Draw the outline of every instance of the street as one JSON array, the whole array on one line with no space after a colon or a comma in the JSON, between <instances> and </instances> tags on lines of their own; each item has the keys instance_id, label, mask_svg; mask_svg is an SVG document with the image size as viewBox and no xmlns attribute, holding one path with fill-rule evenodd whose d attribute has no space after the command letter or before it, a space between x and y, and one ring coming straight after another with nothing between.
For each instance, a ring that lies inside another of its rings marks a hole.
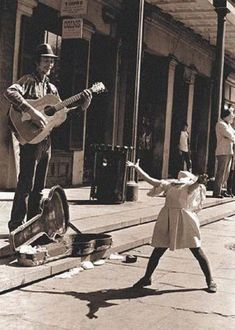
<instances>
[{"instance_id":1,"label":"street","mask_svg":"<svg viewBox=\"0 0 235 330\"><path fill-rule=\"evenodd\" d=\"M0 330L226 330L235 329L235 51L235 0L65 0L0 0L0 174ZM152 252L151 241L160 248L153 254L157 265L159 253L166 251L150 281L152 259L143 283L151 286L140 288L133 285L143 277ZM167 252L165 246L190 248ZM198 249L202 238L202 251Z\"/></svg>"},{"instance_id":2,"label":"street","mask_svg":"<svg viewBox=\"0 0 235 330\"><path fill-rule=\"evenodd\" d=\"M235 286L234 282L235 274L235 220L234 216L228 219L222 220L202 227L203 248L208 256L219 292L212 294L206 292L206 285L198 264L188 250L168 251L161 261L158 270L154 273L152 286L144 289L134 289L130 287L142 276L150 254L153 249L149 246L143 246L125 253L138 255L137 263L125 263L120 260L107 260L103 266L97 266L90 270L85 270L69 278L62 278L54 277L0 295L1 310L0 315L0 328L12 330L61 329L80 329L84 330L101 329L165 329L196 330L235 329Z\"/></svg>"}]
</instances>

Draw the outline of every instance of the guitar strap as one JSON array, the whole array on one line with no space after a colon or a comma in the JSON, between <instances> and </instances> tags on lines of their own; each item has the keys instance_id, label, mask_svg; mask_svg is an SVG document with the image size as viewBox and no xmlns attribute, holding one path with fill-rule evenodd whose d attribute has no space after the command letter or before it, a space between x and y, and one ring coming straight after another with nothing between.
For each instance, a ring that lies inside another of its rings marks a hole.
<instances>
[{"instance_id":1,"label":"guitar strap","mask_svg":"<svg viewBox=\"0 0 235 330\"><path fill-rule=\"evenodd\" d=\"M52 94L52 90L51 86L49 82L49 78L46 82L46 94Z\"/></svg>"},{"instance_id":2,"label":"guitar strap","mask_svg":"<svg viewBox=\"0 0 235 330\"><path fill-rule=\"evenodd\" d=\"M56 87L54 86L56 85L51 84L49 78L48 78L46 82L46 94L49 94L58 95L58 91Z\"/></svg>"}]
</instances>

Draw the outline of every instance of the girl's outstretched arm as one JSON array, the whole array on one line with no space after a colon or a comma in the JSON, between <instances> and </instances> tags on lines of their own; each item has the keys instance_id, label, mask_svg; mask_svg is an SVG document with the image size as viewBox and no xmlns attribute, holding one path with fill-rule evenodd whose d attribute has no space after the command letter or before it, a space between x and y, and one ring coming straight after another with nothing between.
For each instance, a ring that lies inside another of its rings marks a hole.
<instances>
[{"instance_id":1,"label":"girl's outstretched arm","mask_svg":"<svg viewBox=\"0 0 235 330\"><path fill-rule=\"evenodd\" d=\"M127 166L130 167L134 168L141 177L147 182L153 186L159 186L161 183L161 181L157 179L153 178L146 173L139 165L139 158L136 163L135 165L133 162L127 161Z\"/></svg>"}]
</instances>

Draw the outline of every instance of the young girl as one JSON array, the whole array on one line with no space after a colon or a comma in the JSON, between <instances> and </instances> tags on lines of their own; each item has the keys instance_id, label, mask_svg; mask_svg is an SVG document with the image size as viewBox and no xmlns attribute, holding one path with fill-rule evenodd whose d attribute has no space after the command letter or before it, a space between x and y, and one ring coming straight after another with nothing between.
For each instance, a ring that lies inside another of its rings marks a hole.
<instances>
[{"instance_id":1,"label":"young girl","mask_svg":"<svg viewBox=\"0 0 235 330\"><path fill-rule=\"evenodd\" d=\"M206 194L205 184L207 179L207 175L196 176L187 171L179 171L178 179L170 180L159 180L151 177L139 167L139 161L135 164L128 160L127 165L134 168L141 177L147 182L153 186L152 190L147 194L152 197L157 196L164 191L166 198L165 205L161 210L156 221L151 244L154 248L151 256L149 260L145 274L133 287L140 288L151 285L151 277L160 260L161 256L165 253L168 248L171 250L189 248L192 253L197 260L204 274L208 288L208 292L216 292L216 284L213 280L208 261L201 247L200 226L199 220L196 212L200 210L202 202L205 198Z\"/></svg>"}]
</instances>

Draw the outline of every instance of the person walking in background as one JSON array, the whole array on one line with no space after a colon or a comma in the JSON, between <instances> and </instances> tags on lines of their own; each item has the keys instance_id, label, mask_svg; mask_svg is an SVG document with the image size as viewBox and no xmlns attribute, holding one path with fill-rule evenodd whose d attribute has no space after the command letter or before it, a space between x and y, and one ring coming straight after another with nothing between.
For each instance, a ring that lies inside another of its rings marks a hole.
<instances>
[{"instance_id":1,"label":"person walking in background","mask_svg":"<svg viewBox=\"0 0 235 330\"><path fill-rule=\"evenodd\" d=\"M231 107L222 110L221 119L217 122L216 127L216 141L217 139L216 152L217 168L215 178L213 193L213 197L220 198L227 197L231 196L227 189L227 180L228 180L233 158L233 146L235 142L235 131L231 125L234 119L234 109Z\"/></svg>"},{"instance_id":2,"label":"person walking in background","mask_svg":"<svg viewBox=\"0 0 235 330\"><path fill-rule=\"evenodd\" d=\"M231 196L232 198L235 194L235 173L234 175L235 169L235 157L234 153L235 149L235 144L233 144L233 153L232 162L229 175L227 182L227 191ZM234 118L232 125L233 129L235 129L235 120Z\"/></svg>"},{"instance_id":3,"label":"person walking in background","mask_svg":"<svg viewBox=\"0 0 235 330\"><path fill-rule=\"evenodd\" d=\"M138 140L138 158L140 158L141 165L146 171L150 172L152 171L153 145L152 131L151 122L150 118L146 116L143 116L139 131L140 134Z\"/></svg>"},{"instance_id":4,"label":"person walking in background","mask_svg":"<svg viewBox=\"0 0 235 330\"><path fill-rule=\"evenodd\" d=\"M139 161L135 164L128 160L127 165L134 168L141 177L147 182L153 186L152 190L147 194L152 197L157 196L164 191L166 198L165 205L161 210L156 221L151 244L154 248L149 260L145 274L138 282L133 285L134 288L142 288L152 284L152 275L162 256L168 248L171 250L189 248L192 253L197 260L204 274L209 292L216 292L217 288L211 274L209 263L201 247L201 238L199 226L200 226L199 219L196 213L201 209L202 202L205 198L206 194L206 189L205 185L207 181L207 175L196 176L187 171L180 171L178 175L178 179L172 180L160 180L150 177L139 165Z\"/></svg>"},{"instance_id":5,"label":"person walking in background","mask_svg":"<svg viewBox=\"0 0 235 330\"><path fill-rule=\"evenodd\" d=\"M235 193L235 176L234 174L235 170L235 166L234 155L233 155L231 168L230 171L229 176L227 182L227 193L232 197L234 197Z\"/></svg>"},{"instance_id":6,"label":"person walking in background","mask_svg":"<svg viewBox=\"0 0 235 330\"><path fill-rule=\"evenodd\" d=\"M10 232L14 230L23 223L27 214L27 221L36 215L41 212L40 204L42 197L42 191L45 187L47 174L51 152L51 141L49 135L40 142L35 144L26 143L20 144L20 170L11 213L11 217L8 225ZM32 106L27 100L38 99L43 98L46 94L58 95L58 89L52 84L51 84L48 77L54 65L56 56L49 44L42 44L37 47L35 57L36 70L33 73L25 75L7 89L5 95L9 102L14 106L14 110L21 113L22 115L26 114L31 119L27 119L34 125L37 130L44 128L47 123L47 120L43 113ZM84 90L81 102L81 108L86 109L90 104L92 95L89 90ZM19 140L18 132L14 128L14 126L10 120L10 126L13 132ZM66 114L64 114L64 120L66 120Z\"/></svg>"},{"instance_id":7,"label":"person walking in background","mask_svg":"<svg viewBox=\"0 0 235 330\"><path fill-rule=\"evenodd\" d=\"M184 122L181 129L180 133L179 146L178 144L179 149L180 163L180 170L184 170L185 163L186 163L186 167L188 171L192 172L192 163L190 155L190 144L189 139L188 124L185 122Z\"/></svg>"}]
</instances>

